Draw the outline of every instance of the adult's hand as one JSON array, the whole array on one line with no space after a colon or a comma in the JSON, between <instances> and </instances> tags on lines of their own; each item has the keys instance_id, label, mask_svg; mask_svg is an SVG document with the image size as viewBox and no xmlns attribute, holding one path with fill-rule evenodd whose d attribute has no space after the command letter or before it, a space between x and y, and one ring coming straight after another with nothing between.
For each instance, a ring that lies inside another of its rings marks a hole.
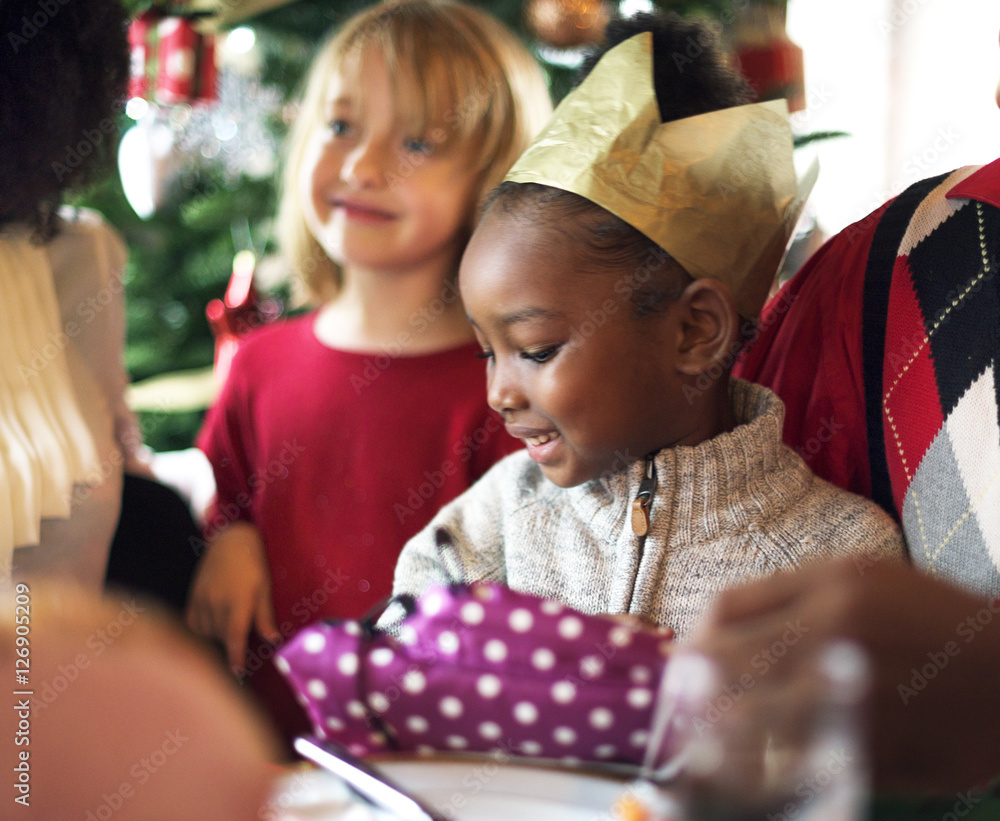
<instances>
[{"instance_id":1,"label":"adult's hand","mask_svg":"<svg viewBox=\"0 0 1000 821\"><path fill-rule=\"evenodd\" d=\"M872 671L867 707L869 749L876 789L917 793L949 792L983 784L1000 773L1000 712L994 703L1000 688L1000 607L981 595L971 594L904 564L859 560L817 564L724 592L689 646L714 660L729 699L710 716L721 732L739 733L762 723L784 740L801 737L817 704L817 655L834 640L850 639L866 651Z\"/></svg>"},{"instance_id":2,"label":"adult's hand","mask_svg":"<svg viewBox=\"0 0 1000 821\"><path fill-rule=\"evenodd\" d=\"M229 664L239 674L245 662L249 632L253 628L268 641L277 642L282 638L276 626L271 599L271 580L262 536L257 528L247 522L234 522L225 528L209 545L196 573L186 613L186 623L197 634L221 641L225 646Z\"/></svg>"}]
</instances>

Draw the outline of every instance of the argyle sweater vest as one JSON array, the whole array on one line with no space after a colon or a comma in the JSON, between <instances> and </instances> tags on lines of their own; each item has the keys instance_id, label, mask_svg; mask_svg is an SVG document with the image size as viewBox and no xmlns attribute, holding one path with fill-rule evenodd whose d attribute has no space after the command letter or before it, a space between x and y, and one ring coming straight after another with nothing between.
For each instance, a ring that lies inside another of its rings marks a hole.
<instances>
[{"instance_id":1,"label":"argyle sweater vest","mask_svg":"<svg viewBox=\"0 0 1000 821\"><path fill-rule=\"evenodd\" d=\"M901 521L913 562L926 571L993 597L1000 594L1000 406L996 368L1000 341L1000 295L997 272L1000 261L1000 209L965 198L946 199L947 191L977 169L966 167L951 174L919 182L902 193L885 212L875 232L865 275L863 338L867 427L874 500Z\"/></svg>"}]
</instances>

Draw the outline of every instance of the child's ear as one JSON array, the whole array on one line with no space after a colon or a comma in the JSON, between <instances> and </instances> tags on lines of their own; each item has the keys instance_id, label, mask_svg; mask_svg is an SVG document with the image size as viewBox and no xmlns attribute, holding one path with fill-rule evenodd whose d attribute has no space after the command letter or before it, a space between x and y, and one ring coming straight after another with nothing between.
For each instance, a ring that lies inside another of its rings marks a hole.
<instances>
[{"instance_id":1,"label":"child's ear","mask_svg":"<svg viewBox=\"0 0 1000 821\"><path fill-rule=\"evenodd\" d=\"M732 363L737 348L736 342L739 331L740 317L730 290L721 281L711 278L699 278L688 285L678 300L680 339L675 367L680 374L697 376L709 370L714 365L721 363L727 370Z\"/></svg>"}]
</instances>

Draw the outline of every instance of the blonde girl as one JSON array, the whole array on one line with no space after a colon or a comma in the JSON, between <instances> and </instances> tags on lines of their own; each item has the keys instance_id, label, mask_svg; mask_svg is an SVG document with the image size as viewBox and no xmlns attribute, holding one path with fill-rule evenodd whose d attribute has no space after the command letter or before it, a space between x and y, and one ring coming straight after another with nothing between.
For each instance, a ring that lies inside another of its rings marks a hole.
<instances>
[{"instance_id":1,"label":"blonde girl","mask_svg":"<svg viewBox=\"0 0 1000 821\"><path fill-rule=\"evenodd\" d=\"M206 528L207 549L191 593L187 622L197 632L224 642L231 666L247 674L267 666L268 644L246 656L250 630L275 643L317 617L357 617L389 593L398 551L440 508L474 482L493 462L517 447L488 408L478 350L453 281L481 202L548 118L551 108L542 73L517 37L483 12L450 0L401 0L378 5L355 16L322 48L313 65L290 141L279 220L283 250L317 309L255 333L235 357L229 378L198 439L213 465L219 494Z\"/></svg>"}]
</instances>

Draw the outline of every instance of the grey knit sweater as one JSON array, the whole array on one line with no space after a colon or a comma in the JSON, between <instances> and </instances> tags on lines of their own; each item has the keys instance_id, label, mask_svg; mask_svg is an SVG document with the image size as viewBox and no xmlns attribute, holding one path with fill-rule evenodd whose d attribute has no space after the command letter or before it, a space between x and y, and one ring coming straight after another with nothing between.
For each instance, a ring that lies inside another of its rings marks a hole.
<instances>
[{"instance_id":1,"label":"grey knit sweater","mask_svg":"<svg viewBox=\"0 0 1000 821\"><path fill-rule=\"evenodd\" d=\"M429 525L405 545L395 572L394 593L419 594L432 582L486 580L504 583L516 590L556 599L587 613L632 613L675 629L680 640L690 633L719 592L742 581L787 569L813 558L843 556L902 559L903 542L895 523L878 506L815 477L800 457L781 442L784 405L769 389L734 378L729 389L738 428L697 445L663 449L653 457L658 485L650 510L650 531L644 538L633 534L630 510L645 469L642 459L607 477L564 490L548 481L524 451L501 460L471 488L440 511ZM382 624L394 622L400 611L387 611Z\"/></svg>"}]
</instances>

